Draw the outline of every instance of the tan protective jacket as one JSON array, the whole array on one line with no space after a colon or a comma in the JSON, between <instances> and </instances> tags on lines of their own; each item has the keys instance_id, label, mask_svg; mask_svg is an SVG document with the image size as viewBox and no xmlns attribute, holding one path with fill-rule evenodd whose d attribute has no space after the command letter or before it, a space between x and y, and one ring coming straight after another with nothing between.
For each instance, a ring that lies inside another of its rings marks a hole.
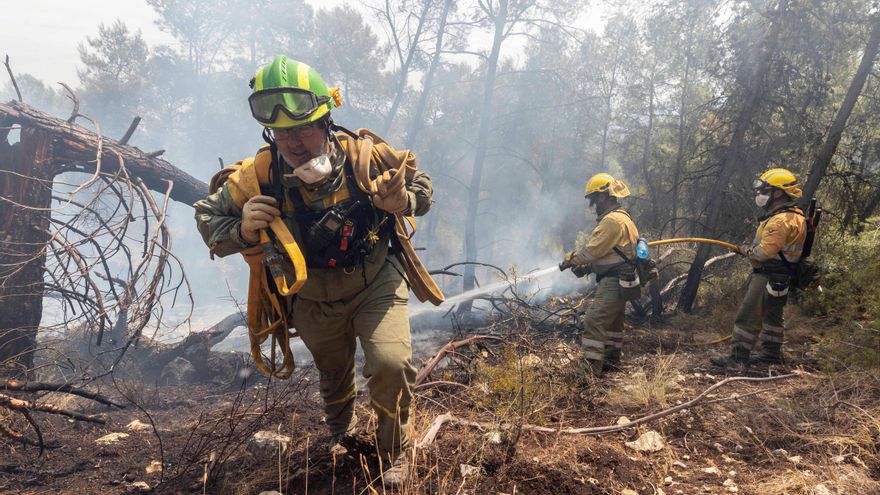
<instances>
[{"instance_id":1,"label":"tan protective jacket","mask_svg":"<svg viewBox=\"0 0 880 495\"><path fill-rule=\"evenodd\" d=\"M796 263L800 260L807 232L806 220L801 209L788 202L771 212L769 217L762 221L758 226L754 240L748 254L750 260L756 268L783 264L778 254L781 252L789 263Z\"/></svg>"},{"instance_id":2,"label":"tan protective jacket","mask_svg":"<svg viewBox=\"0 0 880 495\"><path fill-rule=\"evenodd\" d=\"M599 276L604 275L607 271L624 261L614 250L617 246L626 256L631 258L635 256L635 249L639 236L638 230L628 213L619 206L598 216L598 224L593 230L586 245L574 253L571 259L571 263L576 266L590 265L592 272Z\"/></svg>"}]
</instances>

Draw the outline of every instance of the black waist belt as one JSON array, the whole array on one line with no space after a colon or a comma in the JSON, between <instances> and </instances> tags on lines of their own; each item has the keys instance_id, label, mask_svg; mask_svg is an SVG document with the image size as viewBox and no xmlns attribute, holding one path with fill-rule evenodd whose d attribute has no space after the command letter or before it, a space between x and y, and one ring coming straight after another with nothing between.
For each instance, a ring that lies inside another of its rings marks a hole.
<instances>
[{"instance_id":1,"label":"black waist belt","mask_svg":"<svg viewBox=\"0 0 880 495\"><path fill-rule=\"evenodd\" d=\"M784 268L769 268L760 267L756 268L753 268L752 273L756 274L773 275L783 275L792 276L791 272L787 269L783 267Z\"/></svg>"},{"instance_id":2,"label":"black waist belt","mask_svg":"<svg viewBox=\"0 0 880 495\"><path fill-rule=\"evenodd\" d=\"M618 277L619 279L619 270L617 269L612 269L600 275L598 273L596 276L596 282L598 283L604 278L609 276L614 277Z\"/></svg>"}]
</instances>

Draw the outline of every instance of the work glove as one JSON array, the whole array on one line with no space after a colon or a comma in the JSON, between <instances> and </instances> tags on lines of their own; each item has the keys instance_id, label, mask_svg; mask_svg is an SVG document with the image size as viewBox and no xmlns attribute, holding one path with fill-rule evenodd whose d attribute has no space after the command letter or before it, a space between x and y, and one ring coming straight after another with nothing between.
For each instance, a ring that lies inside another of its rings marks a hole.
<instances>
[{"instance_id":1,"label":"work glove","mask_svg":"<svg viewBox=\"0 0 880 495\"><path fill-rule=\"evenodd\" d=\"M567 269L572 268L573 265L571 261L575 253L572 251L565 254L563 261L559 263L559 271L563 271Z\"/></svg>"},{"instance_id":2,"label":"work glove","mask_svg":"<svg viewBox=\"0 0 880 495\"><path fill-rule=\"evenodd\" d=\"M408 210L410 205L409 194L405 186L406 185L403 173L395 169L389 169L374 179L376 192L372 197L373 204L378 208L391 214L402 213Z\"/></svg>"},{"instance_id":3,"label":"work glove","mask_svg":"<svg viewBox=\"0 0 880 495\"><path fill-rule=\"evenodd\" d=\"M588 265L580 265L571 267L571 271L576 277L581 278L590 274L591 272L591 267Z\"/></svg>"},{"instance_id":4,"label":"work glove","mask_svg":"<svg viewBox=\"0 0 880 495\"><path fill-rule=\"evenodd\" d=\"M275 218L280 216L281 212L277 207L277 200L273 197L262 195L257 195L248 200L245 204L242 212L241 235L242 239L251 244L258 244L260 240L259 231L268 227L269 223Z\"/></svg>"}]
</instances>

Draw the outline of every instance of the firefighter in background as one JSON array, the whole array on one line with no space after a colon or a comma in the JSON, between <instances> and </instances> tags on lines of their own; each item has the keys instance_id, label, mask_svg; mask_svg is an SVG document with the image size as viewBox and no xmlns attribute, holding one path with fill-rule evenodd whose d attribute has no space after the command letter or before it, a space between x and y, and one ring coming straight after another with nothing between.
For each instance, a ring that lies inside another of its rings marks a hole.
<instances>
[{"instance_id":1,"label":"firefighter in background","mask_svg":"<svg viewBox=\"0 0 880 495\"><path fill-rule=\"evenodd\" d=\"M416 370L413 364L407 303L409 290L400 260L391 254L395 238L394 215L423 216L431 206L432 187L430 178L419 170L401 182L402 169L377 173L373 169L366 178L358 176L347 153L360 136L334 124L329 111L343 103L337 89L329 89L315 69L281 55L258 71L251 83L250 109L254 118L264 127L263 137L267 144L251 159L244 160L213 194L195 204L197 226L212 254L225 256L266 244L260 237L279 216L304 252L309 276L295 297L281 297L279 304L312 355L320 376L320 390L331 435L330 451L341 454L350 444L355 427L355 354L357 338L365 355L364 375L370 392L371 404L377 416L376 445L386 486L401 485L409 473L403 452L408 448L408 416ZM252 197L241 194L247 180L260 186ZM402 153L410 167L415 170L415 156L386 147L385 153ZM368 180L376 192L368 196L359 185ZM248 303L261 297L251 292Z\"/></svg>"},{"instance_id":2,"label":"firefighter in background","mask_svg":"<svg viewBox=\"0 0 880 495\"><path fill-rule=\"evenodd\" d=\"M623 337L625 305L628 300L637 299L640 294L640 284L633 264L625 261L634 258L639 233L631 217L617 201L630 195L627 185L607 173L599 173L589 179L585 188L585 197L589 202L589 207L597 215L597 223L585 246L566 255L559 269L570 268L579 278L594 272L597 283L596 294L585 314L580 342L588 369L596 376L616 369L620 362Z\"/></svg>"},{"instance_id":3,"label":"firefighter in background","mask_svg":"<svg viewBox=\"0 0 880 495\"><path fill-rule=\"evenodd\" d=\"M794 267L800 262L807 233L807 224L804 213L795 203L802 197L795 175L787 169L776 168L765 171L754 183L755 204L766 212L761 218L752 244L740 248L752 263L753 271L749 280L746 294L735 319L729 355L711 358L713 364L723 367L753 364L783 364L782 346L784 341L784 311ZM761 353L756 356L749 356L758 340L761 344Z\"/></svg>"}]
</instances>

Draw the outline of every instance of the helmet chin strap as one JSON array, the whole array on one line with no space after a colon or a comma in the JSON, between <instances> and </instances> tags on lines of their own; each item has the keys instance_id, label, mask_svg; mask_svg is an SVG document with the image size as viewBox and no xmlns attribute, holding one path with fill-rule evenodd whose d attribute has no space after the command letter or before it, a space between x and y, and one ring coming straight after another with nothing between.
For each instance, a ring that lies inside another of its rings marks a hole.
<instances>
[{"instance_id":1,"label":"helmet chin strap","mask_svg":"<svg viewBox=\"0 0 880 495\"><path fill-rule=\"evenodd\" d=\"M335 123L329 113L326 118L327 120L327 130L328 136L333 132L342 132L346 134L354 139L359 139L358 135L352 131L342 126Z\"/></svg>"}]
</instances>

